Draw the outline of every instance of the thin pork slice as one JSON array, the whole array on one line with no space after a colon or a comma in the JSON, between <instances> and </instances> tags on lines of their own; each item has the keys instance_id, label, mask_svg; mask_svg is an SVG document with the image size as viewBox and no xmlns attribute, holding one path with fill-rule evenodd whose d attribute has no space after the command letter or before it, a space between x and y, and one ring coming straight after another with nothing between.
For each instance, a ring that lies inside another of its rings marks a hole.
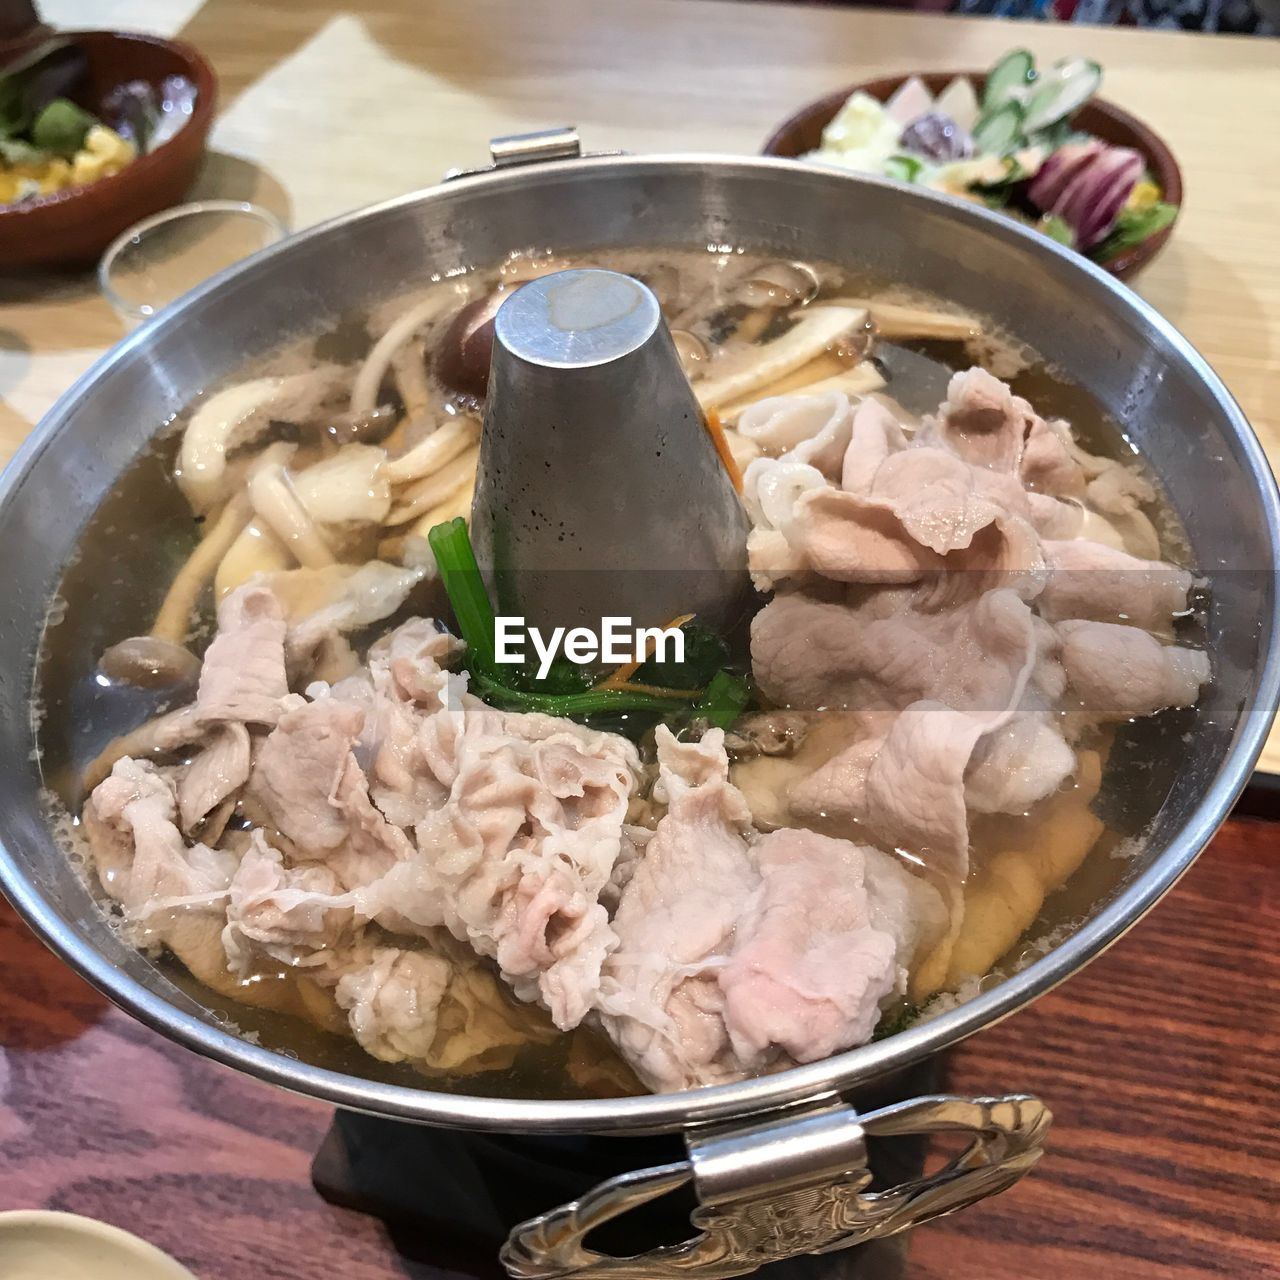
<instances>
[{"instance_id":1,"label":"thin pork slice","mask_svg":"<svg viewBox=\"0 0 1280 1280\"><path fill-rule=\"evenodd\" d=\"M232 969L247 974L260 952L292 966L314 965L323 962L346 941L354 913L343 893L344 887L330 868L313 863L287 868L280 852L269 845L261 830L255 830L229 885L227 924L221 939Z\"/></svg>"},{"instance_id":2,"label":"thin pork slice","mask_svg":"<svg viewBox=\"0 0 1280 1280\"><path fill-rule=\"evenodd\" d=\"M1058 632L1063 637L1062 658L1068 680L1087 712L1104 720L1122 720L1151 715L1166 708L1191 706L1199 698L1200 688L1210 677L1210 661L1205 653L1173 645L1164 645L1140 627L1078 620L1059 623Z\"/></svg>"},{"instance_id":3,"label":"thin pork slice","mask_svg":"<svg viewBox=\"0 0 1280 1280\"><path fill-rule=\"evenodd\" d=\"M369 798L367 781L352 751L365 723L361 708L329 696L286 711L259 749L245 797L259 815L284 838L296 859L325 864L348 890L376 882L398 862L411 858L414 850L404 832L388 823Z\"/></svg>"},{"instance_id":4,"label":"thin pork slice","mask_svg":"<svg viewBox=\"0 0 1280 1280\"><path fill-rule=\"evenodd\" d=\"M594 1000L601 965L615 941L600 894L606 891L624 844L624 823L639 779L639 757L627 740L549 716L498 712L465 692L465 678L445 669L459 645L428 621L414 619L380 642L370 654L369 676L336 685L328 698L354 716L347 734L359 758L371 766L372 796L380 813L413 828L415 848L376 879L369 878L354 892L357 912L399 932L421 933L441 925L484 956L492 957L520 999L542 1003L562 1029L578 1025Z\"/></svg>"},{"instance_id":5,"label":"thin pork slice","mask_svg":"<svg viewBox=\"0 0 1280 1280\"><path fill-rule=\"evenodd\" d=\"M742 794L728 782L722 733L715 729L697 743L677 743L665 727L658 728L659 797L668 807L624 891L613 922L620 944L606 963L599 1005L601 1023L640 1078L658 1091L720 1083L789 1062L811 1061L869 1039L886 997L905 991L908 966L922 943L939 935L947 917L938 893L878 851L799 829L783 829L756 840Z\"/></svg>"},{"instance_id":6,"label":"thin pork slice","mask_svg":"<svg viewBox=\"0 0 1280 1280\"><path fill-rule=\"evenodd\" d=\"M196 701L197 712L203 721L237 721L268 725L275 724L288 691L284 651L286 629L282 607L275 595L266 587L247 585L228 594L218 607L218 632L204 656Z\"/></svg>"},{"instance_id":7,"label":"thin pork slice","mask_svg":"<svg viewBox=\"0 0 1280 1280\"><path fill-rule=\"evenodd\" d=\"M190 835L216 809L239 791L248 779L250 771L250 736L244 724L232 720L210 729L204 740L203 748L183 771L177 787L177 796L182 830Z\"/></svg>"},{"instance_id":8,"label":"thin pork slice","mask_svg":"<svg viewBox=\"0 0 1280 1280\"><path fill-rule=\"evenodd\" d=\"M1127 623L1151 632L1170 633L1176 617L1185 613L1193 578L1187 571L1159 561L1141 559L1101 543L1080 539L1045 542L1045 551L1052 572L1038 601L1041 614L1051 621L1081 619L1093 621Z\"/></svg>"},{"instance_id":9,"label":"thin pork slice","mask_svg":"<svg viewBox=\"0 0 1280 1280\"><path fill-rule=\"evenodd\" d=\"M899 709L921 699L934 699L965 710L1004 711L1024 678L1024 666L1035 686L1051 697L1061 693L1062 681L1053 630L1037 618L1012 588L995 589L945 613L914 612L911 596L875 593L856 608L819 601L798 593L779 594L752 620L751 643L754 674L761 689L776 704L791 707L854 707L865 710Z\"/></svg>"},{"instance_id":10,"label":"thin pork slice","mask_svg":"<svg viewBox=\"0 0 1280 1280\"><path fill-rule=\"evenodd\" d=\"M728 960L736 926L761 880L744 838L751 819L744 797L728 781L722 730L712 730L698 743L679 743L660 725L657 742L660 773L655 795L668 807L623 893L612 923L619 945L604 963L598 1005L604 1027L636 1074L654 1090L666 1091L731 1080L742 1073L731 1051L723 1018L724 998L717 972Z\"/></svg>"},{"instance_id":11,"label":"thin pork slice","mask_svg":"<svg viewBox=\"0 0 1280 1280\"><path fill-rule=\"evenodd\" d=\"M1012 473L1019 469L1028 436L1038 420L1029 403L1012 393L1009 387L984 369L975 367L953 375L948 385L947 396L935 420L926 421L921 437L940 440L959 457L976 466Z\"/></svg>"},{"instance_id":12,"label":"thin pork slice","mask_svg":"<svg viewBox=\"0 0 1280 1280\"><path fill-rule=\"evenodd\" d=\"M425 952L382 947L374 949L369 960L345 972L336 984L337 1005L346 1012L356 1041L372 1056L386 1062L428 1059L436 1037L440 1006L448 990L452 969L444 958Z\"/></svg>"},{"instance_id":13,"label":"thin pork slice","mask_svg":"<svg viewBox=\"0 0 1280 1280\"><path fill-rule=\"evenodd\" d=\"M177 803L172 779L149 763L126 758L117 762L112 772L91 794L84 817L99 878L106 892L117 901L140 943L166 942L180 953L185 936L199 930L203 913L221 914L236 861L234 855L198 844L188 848L176 824Z\"/></svg>"},{"instance_id":14,"label":"thin pork slice","mask_svg":"<svg viewBox=\"0 0 1280 1280\"><path fill-rule=\"evenodd\" d=\"M875 924L864 878L866 849L802 829L781 829L762 838L752 851L761 880L736 925L737 945L717 978L725 1000L724 1020L734 1055L745 1070L768 1065L780 1050L796 1062L813 1062L869 1040L879 1018L881 1001L899 989L903 970L899 964L901 940Z\"/></svg>"},{"instance_id":15,"label":"thin pork slice","mask_svg":"<svg viewBox=\"0 0 1280 1280\"><path fill-rule=\"evenodd\" d=\"M415 879L409 902L436 901L451 932L496 962L521 999L542 1001L562 1030L579 1024L593 1001L602 963L616 941L600 900L621 850L628 806L637 784L639 762L631 745L615 735L593 733L548 717L505 714L471 703L462 714L438 711L427 733L435 739L427 755L448 760L448 798L414 827L420 857L400 874Z\"/></svg>"}]
</instances>

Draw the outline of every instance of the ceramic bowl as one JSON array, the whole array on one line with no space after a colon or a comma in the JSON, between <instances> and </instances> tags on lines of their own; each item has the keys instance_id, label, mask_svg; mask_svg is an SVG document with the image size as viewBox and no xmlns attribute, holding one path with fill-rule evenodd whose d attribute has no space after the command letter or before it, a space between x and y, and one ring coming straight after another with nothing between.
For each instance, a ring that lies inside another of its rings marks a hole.
<instances>
[{"instance_id":1,"label":"ceramic bowl","mask_svg":"<svg viewBox=\"0 0 1280 1280\"><path fill-rule=\"evenodd\" d=\"M1129 113L1104 100L1094 98L1072 116L1075 126L1107 143L1134 149L1144 157L1148 168L1168 202L1180 208L1184 197L1181 171L1170 149L1153 130ZM766 142L763 154L784 157L799 157L820 147L822 131L853 92L862 91L881 102L887 101L910 75L900 74L858 83L811 101L784 121ZM1176 222L1130 249L1098 264L1122 280L1133 276L1162 250L1175 227ZM937 72L915 73L935 96L957 75L967 75L980 95L986 77L983 73Z\"/></svg>"},{"instance_id":2,"label":"ceramic bowl","mask_svg":"<svg viewBox=\"0 0 1280 1280\"><path fill-rule=\"evenodd\" d=\"M143 218L182 200L197 176L216 109L216 78L207 61L191 45L141 34L100 31L56 33L73 39L88 56L87 76L76 100L90 111L118 84L139 79L158 85L168 75L183 75L195 86L197 94L190 120L174 137L154 151L140 157L115 176L19 204L0 205L0 271L10 272L32 268L77 267L91 264L121 231ZM47 32L31 36L32 43L48 38Z\"/></svg>"}]
</instances>

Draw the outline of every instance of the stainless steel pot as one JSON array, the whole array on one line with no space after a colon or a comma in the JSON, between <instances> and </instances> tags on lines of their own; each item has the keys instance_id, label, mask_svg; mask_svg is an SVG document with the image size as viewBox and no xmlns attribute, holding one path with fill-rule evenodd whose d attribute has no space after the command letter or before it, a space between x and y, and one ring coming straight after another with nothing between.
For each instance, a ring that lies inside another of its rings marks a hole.
<instances>
[{"instance_id":1,"label":"stainless steel pot","mask_svg":"<svg viewBox=\"0 0 1280 1280\"><path fill-rule=\"evenodd\" d=\"M1268 464L1242 413L1204 360L1142 300L1085 261L1000 216L939 196L785 161L696 156L579 158L568 135L524 165L520 146L494 146L495 168L339 219L290 239L204 286L113 349L49 414L0 481L0 540L8 565L7 615L0 633L0 750L10 765L0 780L0 884L27 921L77 971L148 1025L199 1052L284 1087L347 1107L417 1122L482 1130L623 1135L683 1130L690 1159L624 1177L514 1232L503 1259L519 1276L736 1274L795 1252L822 1252L892 1232L1008 1185L1036 1162L1049 1113L1035 1098L921 1098L860 1116L849 1103L862 1089L1004 1017L1057 984L1115 940L1166 892L1210 839L1248 777L1280 698L1276 568L1280 546L1280 508ZM1093 393L1133 437L1184 517L1196 563L1212 574L1207 623L1217 676L1194 716L1194 746L1154 818L1133 872L1071 937L1011 979L947 1013L876 1044L762 1079L681 1094L602 1101L523 1101L445 1094L327 1070L236 1037L221 1014L189 996L115 936L52 837L45 817L29 701L46 606L90 513L163 423L248 360L437 271L497 261L514 247L551 246L564 249L721 244L858 264L991 317ZM606 1259L581 1244L591 1226L690 1179L702 1202L691 1243L633 1260ZM886 1191L867 1191L864 1136L944 1130L973 1134L970 1152L938 1175Z\"/></svg>"}]
</instances>

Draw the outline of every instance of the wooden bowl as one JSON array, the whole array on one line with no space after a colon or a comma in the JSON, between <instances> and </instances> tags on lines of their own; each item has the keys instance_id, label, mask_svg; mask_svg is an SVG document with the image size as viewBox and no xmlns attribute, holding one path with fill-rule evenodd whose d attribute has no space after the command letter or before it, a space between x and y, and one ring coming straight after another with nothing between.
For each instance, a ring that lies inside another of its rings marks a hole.
<instances>
[{"instance_id":1,"label":"wooden bowl","mask_svg":"<svg viewBox=\"0 0 1280 1280\"><path fill-rule=\"evenodd\" d=\"M1171 151L1153 131L1129 113L1112 104L1095 98L1074 114L1072 124L1110 144L1131 148L1140 153L1163 193L1163 199L1180 208L1183 198L1181 171ZM820 147L822 131L853 92L861 91L882 102L887 101L909 76L897 75L872 80L832 93L809 103L783 122L766 143L763 154L796 158ZM1130 278L1159 253L1172 233L1174 223L1130 249L1098 264L1118 278ZM980 96L986 74L955 72L917 73L930 92L936 96L955 76L967 74Z\"/></svg>"},{"instance_id":2,"label":"wooden bowl","mask_svg":"<svg viewBox=\"0 0 1280 1280\"><path fill-rule=\"evenodd\" d=\"M194 182L203 159L207 137L216 111L216 79L210 66L191 45L140 34L96 31L56 33L71 39L88 55L86 80L75 96L79 105L93 112L105 95L122 82L141 79L157 86L168 75L184 75L197 89L191 119L174 137L153 152L139 157L119 173L88 185L17 204L0 205L0 272L45 267L77 267L92 264L114 237L138 220L180 201ZM31 36L31 45L49 37L46 32Z\"/></svg>"}]
</instances>

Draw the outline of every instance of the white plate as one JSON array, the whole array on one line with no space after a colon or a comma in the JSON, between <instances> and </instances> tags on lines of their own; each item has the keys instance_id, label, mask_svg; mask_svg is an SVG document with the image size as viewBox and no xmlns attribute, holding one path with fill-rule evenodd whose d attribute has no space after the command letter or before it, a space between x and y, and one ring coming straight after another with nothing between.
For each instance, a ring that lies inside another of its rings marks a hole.
<instances>
[{"instance_id":1,"label":"white plate","mask_svg":"<svg viewBox=\"0 0 1280 1280\"><path fill-rule=\"evenodd\" d=\"M0 1212L0 1275L6 1280L196 1280L192 1273L166 1254L145 1241L116 1227L79 1215L51 1211L23 1210Z\"/></svg>"}]
</instances>

